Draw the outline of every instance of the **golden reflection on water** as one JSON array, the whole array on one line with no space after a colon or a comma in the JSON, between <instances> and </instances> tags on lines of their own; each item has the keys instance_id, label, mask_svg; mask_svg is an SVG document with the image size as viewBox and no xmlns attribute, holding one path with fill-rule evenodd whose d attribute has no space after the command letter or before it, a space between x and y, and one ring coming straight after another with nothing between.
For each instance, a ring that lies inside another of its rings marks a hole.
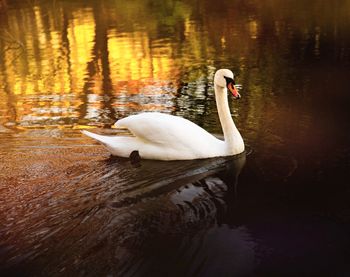
<instances>
[{"instance_id":1,"label":"golden reflection on water","mask_svg":"<svg viewBox=\"0 0 350 277\"><path fill-rule=\"evenodd\" d=\"M125 99L140 93L151 96L168 93L167 101L173 97L161 87L176 81L177 71L172 51L172 45L166 40L156 40L150 41L149 34L142 30L127 32L120 31L116 28L107 28L106 20L97 15L91 8L81 8L68 12L61 7L54 12L42 10L41 6L36 6L31 9L18 10L10 10L7 17L9 26L3 31L5 39L0 43L4 55L0 76L1 80L0 97L1 123L10 126L16 124L28 127L32 125L38 125L42 127L53 125L76 125L79 118L83 117L87 119L98 118L106 107L105 101L106 95L115 99L112 103L110 109L129 110L167 110L169 105L166 101L162 103L139 103ZM12 30L11 34L7 33L7 29ZM17 16L21 12L21 19Z\"/></svg>"},{"instance_id":2,"label":"golden reflection on water","mask_svg":"<svg viewBox=\"0 0 350 277\"><path fill-rule=\"evenodd\" d=\"M147 33L138 31L131 33L118 33L117 30L111 30L108 35L108 45L109 61L111 68L111 77L113 85L113 90L117 93L122 91L126 88L128 89L128 93L137 94L139 86L145 86L155 84L155 80L165 82L173 80L172 76L174 75L175 67L174 61L172 58L171 47L170 43L163 42L159 48L151 49L151 44ZM160 93L159 91L155 91L155 93ZM148 93L152 93L150 90Z\"/></svg>"},{"instance_id":3,"label":"golden reflection on water","mask_svg":"<svg viewBox=\"0 0 350 277\"><path fill-rule=\"evenodd\" d=\"M262 5L257 1L230 5L224 1L221 9L216 8L212 0L197 5L175 1L157 2L153 5L143 1L130 2L110 1L64 2L56 1L8 4L9 8L0 14L0 124L9 127L16 126L20 128L57 126L76 127L89 125L109 126L118 118L135 112L152 110L183 114L198 122L204 114L209 125L216 127L215 106L211 84L213 75L217 67L229 67L238 74L238 82L243 83L244 91L243 104L234 107L233 115L240 113L240 120L247 130L257 129L258 119L266 115L265 110L279 106L273 97L282 91L289 94L299 71L292 63L327 56L327 51L331 51L334 61L345 61L349 54L346 32L349 23L345 15L350 5L323 4L323 9L319 10L321 1L315 1L304 13L302 8L290 9L277 1L271 0L268 5ZM307 81L299 80L300 91L307 89ZM329 14L330 9L337 18Z\"/></svg>"}]
</instances>

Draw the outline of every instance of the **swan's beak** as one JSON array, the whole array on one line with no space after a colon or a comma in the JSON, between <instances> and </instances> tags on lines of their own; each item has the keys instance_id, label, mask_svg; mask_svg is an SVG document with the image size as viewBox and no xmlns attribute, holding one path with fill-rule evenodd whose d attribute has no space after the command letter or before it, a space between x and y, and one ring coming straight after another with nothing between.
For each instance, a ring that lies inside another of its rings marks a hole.
<instances>
[{"instance_id":1,"label":"swan's beak","mask_svg":"<svg viewBox=\"0 0 350 277\"><path fill-rule=\"evenodd\" d=\"M241 97L236 88L233 82L230 82L227 86L227 87L232 94L235 100L236 99L242 98Z\"/></svg>"}]
</instances>

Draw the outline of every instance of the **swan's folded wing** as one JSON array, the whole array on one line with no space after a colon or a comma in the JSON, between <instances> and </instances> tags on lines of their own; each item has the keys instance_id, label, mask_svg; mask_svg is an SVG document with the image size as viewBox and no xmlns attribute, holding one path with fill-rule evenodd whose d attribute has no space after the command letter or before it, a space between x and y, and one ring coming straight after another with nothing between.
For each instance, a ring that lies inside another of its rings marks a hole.
<instances>
[{"instance_id":1,"label":"swan's folded wing","mask_svg":"<svg viewBox=\"0 0 350 277\"><path fill-rule=\"evenodd\" d=\"M180 117L159 113L149 113L143 113L127 117L118 121L115 126L119 128L123 127L127 129L140 139L159 144L170 144L174 143L178 145L181 144L200 144L206 140L211 140L216 138L203 129L190 121Z\"/></svg>"}]
</instances>

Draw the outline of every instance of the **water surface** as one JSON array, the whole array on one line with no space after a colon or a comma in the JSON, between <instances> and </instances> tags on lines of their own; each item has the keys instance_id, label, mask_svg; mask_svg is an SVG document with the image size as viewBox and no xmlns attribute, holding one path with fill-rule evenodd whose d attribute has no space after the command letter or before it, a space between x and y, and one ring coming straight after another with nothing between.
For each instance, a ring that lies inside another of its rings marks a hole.
<instances>
[{"instance_id":1,"label":"water surface","mask_svg":"<svg viewBox=\"0 0 350 277\"><path fill-rule=\"evenodd\" d=\"M277 276L314 275L343 276L349 273L350 221L349 190L350 150L349 114L350 38L350 1L246 1L8 1L0 6L0 266L2 274L14 275L214 276ZM144 111L157 111L186 117L214 134L222 134L216 111L212 78L218 68L229 68L235 72L237 83L242 85L242 99L230 102L233 117L251 153L232 158L181 162L142 161L133 165L129 160L111 158L104 148L80 134L79 129L96 128L101 132L112 133L109 129L118 118Z\"/></svg>"}]
</instances>

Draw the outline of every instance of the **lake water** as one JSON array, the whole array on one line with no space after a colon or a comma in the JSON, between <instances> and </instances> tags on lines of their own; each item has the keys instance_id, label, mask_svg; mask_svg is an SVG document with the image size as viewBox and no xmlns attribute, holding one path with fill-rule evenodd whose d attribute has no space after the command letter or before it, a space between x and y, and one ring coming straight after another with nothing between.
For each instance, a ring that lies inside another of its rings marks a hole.
<instances>
[{"instance_id":1,"label":"lake water","mask_svg":"<svg viewBox=\"0 0 350 277\"><path fill-rule=\"evenodd\" d=\"M22 276L319 276L347 276L350 272L350 16L350 1L283 1L279 0L187 1L118 1L7 1L0 3L0 274ZM143 111L157 111L182 116L191 120L214 134L222 133L216 110L213 87L213 75L218 68L230 68L235 74L237 83L242 85L240 101L230 101L233 118L245 141L248 152L237 157L181 162L142 161L136 164L124 159L112 158L105 149L80 133L81 129L98 128L98 132L115 133L109 128L120 118Z\"/></svg>"}]
</instances>

